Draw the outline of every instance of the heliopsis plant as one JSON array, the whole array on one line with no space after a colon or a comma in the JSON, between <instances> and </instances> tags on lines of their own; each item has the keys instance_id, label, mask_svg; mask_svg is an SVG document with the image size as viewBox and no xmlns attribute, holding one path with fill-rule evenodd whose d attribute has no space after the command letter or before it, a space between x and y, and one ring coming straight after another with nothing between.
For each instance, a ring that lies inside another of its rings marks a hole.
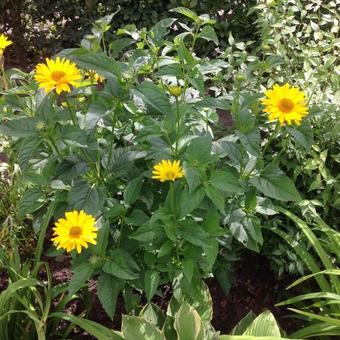
<instances>
[{"instance_id":1,"label":"heliopsis plant","mask_svg":"<svg viewBox=\"0 0 340 340\"><path fill-rule=\"evenodd\" d=\"M306 99L304 94L301 90L286 83L284 86L274 85L272 89L265 91L265 98L262 98L261 101L265 106L264 111L269 114L269 121L275 121L277 118L282 126L286 123L289 125L295 124L300 126L302 118L308 114L308 108L306 104Z\"/></svg>"},{"instance_id":2,"label":"heliopsis plant","mask_svg":"<svg viewBox=\"0 0 340 340\"><path fill-rule=\"evenodd\" d=\"M153 174L152 178L158 180L162 182L167 181L175 181L175 180L183 177L184 173L179 160L171 162L170 160L162 160L162 161L155 165L154 167Z\"/></svg>"},{"instance_id":3,"label":"heliopsis plant","mask_svg":"<svg viewBox=\"0 0 340 340\"><path fill-rule=\"evenodd\" d=\"M46 57L46 63L41 63L36 66L36 72L34 78L38 83L40 88L43 88L46 92L50 92L54 88L59 95L62 91L69 92L71 91L71 86L77 87L82 77L80 71L77 67L76 64L64 58L60 59L58 56L55 61Z\"/></svg>"},{"instance_id":4,"label":"heliopsis plant","mask_svg":"<svg viewBox=\"0 0 340 340\"><path fill-rule=\"evenodd\" d=\"M2 55L4 50L6 50L4 49L13 43L13 42L7 38L8 37L3 34L0 34L0 55Z\"/></svg>"},{"instance_id":5,"label":"heliopsis plant","mask_svg":"<svg viewBox=\"0 0 340 340\"><path fill-rule=\"evenodd\" d=\"M52 240L58 249L63 248L68 252L76 249L78 254L82 252L82 247L87 248L89 243L96 244L97 230L95 223L95 219L92 215L86 214L83 210L79 211L74 211L65 213L65 218L60 218L55 224L54 232Z\"/></svg>"}]
</instances>

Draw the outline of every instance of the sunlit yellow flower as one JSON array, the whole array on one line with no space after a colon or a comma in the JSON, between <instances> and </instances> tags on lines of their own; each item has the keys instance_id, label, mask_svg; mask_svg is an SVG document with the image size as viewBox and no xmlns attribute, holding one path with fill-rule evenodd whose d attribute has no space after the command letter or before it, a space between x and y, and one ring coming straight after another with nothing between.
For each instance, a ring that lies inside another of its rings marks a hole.
<instances>
[{"instance_id":1,"label":"sunlit yellow flower","mask_svg":"<svg viewBox=\"0 0 340 340\"><path fill-rule=\"evenodd\" d=\"M89 70L85 75L91 79L91 78L95 80L98 83L103 83L105 79L105 78L97 73L93 70Z\"/></svg>"},{"instance_id":2,"label":"sunlit yellow flower","mask_svg":"<svg viewBox=\"0 0 340 340\"><path fill-rule=\"evenodd\" d=\"M77 87L82 77L80 71L77 67L76 64L64 58L60 59L58 56L55 61L46 57L46 64L40 62L36 67L36 72L34 78L38 83L40 88L44 88L46 92L50 92L54 87L56 91L59 95L62 91L69 92L71 91L71 86Z\"/></svg>"},{"instance_id":3,"label":"sunlit yellow flower","mask_svg":"<svg viewBox=\"0 0 340 340\"><path fill-rule=\"evenodd\" d=\"M8 37L3 34L0 34L0 55L2 55L4 50L6 50L4 49L13 43L13 42L7 38Z\"/></svg>"},{"instance_id":4,"label":"sunlit yellow flower","mask_svg":"<svg viewBox=\"0 0 340 340\"><path fill-rule=\"evenodd\" d=\"M97 230L95 226L95 218L91 215L86 214L83 210L79 211L74 211L65 213L65 218L60 218L55 224L54 232L52 240L58 249L63 248L68 252L69 252L75 249L77 250L78 254L82 252L82 247L88 248L88 243L96 244Z\"/></svg>"},{"instance_id":5,"label":"sunlit yellow flower","mask_svg":"<svg viewBox=\"0 0 340 340\"><path fill-rule=\"evenodd\" d=\"M279 119L280 124L283 125L286 123L289 125L293 124L300 125L302 118L308 114L308 110L304 93L295 87L290 87L289 83L282 86L274 85L272 89L266 91L265 94L266 97L261 99L261 103L265 105L264 112L269 113L269 120L272 121Z\"/></svg>"},{"instance_id":6,"label":"sunlit yellow flower","mask_svg":"<svg viewBox=\"0 0 340 340\"><path fill-rule=\"evenodd\" d=\"M170 160L163 160L153 167L155 168L154 169L152 173L153 174L152 178L158 180L162 182L169 180L174 181L179 178L181 178L185 175L180 164L180 161L175 161L171 162Z\"/></svg>"}]
</instances>

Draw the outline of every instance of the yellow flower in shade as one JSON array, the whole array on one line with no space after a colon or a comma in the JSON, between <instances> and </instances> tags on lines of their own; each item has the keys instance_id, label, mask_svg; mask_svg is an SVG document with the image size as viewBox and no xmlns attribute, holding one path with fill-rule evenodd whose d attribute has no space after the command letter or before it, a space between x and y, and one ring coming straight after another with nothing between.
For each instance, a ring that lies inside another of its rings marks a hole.
<instances>
[{"instance_id":1,"label":"yellow flower in shade","mask_svg":"<svg viewBox=\"0 0 340 340\"><path fill-rule=\"evenodd\" d=\"M78 254L82 252L82 247L88 248L88 243L96 244L97 230L95 226L95 218L91 215L86 214L82 209L81 211L65 212L65 218L60 218L55 224L54 232L52 240L55 245L57 249L64 248L68 252L69 252L75 249L77 250Z\"/></svg>"},{"instance_id":2,"label":"yellow flower in shade","mask_svg":"<svg viewBox=\"0 0 340 340\"><path fill-rule=\"evenodd\" d=\"M6 50L4 49L13 43L13 42L7 38L8 37L3 34L0 34L0 55L2 55L4 50Z\"/></svg>"},{"instance_id":3,"label":"yellow flower in shade","mask_svg":"<svg viewBox=\"0 0 340 340\"><path fill-rule=\"evenodd\" d=\"M36 67L36 72L34 76L35 79L38 83L40 88L44 88L46 92L50 92L54 87L58 95L63 91L68 92L72 91L70 86L77 87L82 77L80 71L77 67L76 64L64 58L60 59L58 56L55 61L46 57L46 64L40 62Z\"/></svg>"},{"instance_id":4,"label":"yellow flower in shade","mask_svg":"<svg viewBox=\"0 0 340 340\"><path fill-rule=\"evenodd\" d=\"M152 174L153 174L152 178L158 180L162 182L167 181L174 181L179 178L181 178L185 175L180 164L180 161L175 161L171 162L170 160L162 160L162 161L155 165Z\"/></svg>"},{"instance_id":5,"label":"yellow flower in shade","mask_svg":"<svg viewBox=\"0 0 340 340\"><path fill-rule=\"evenodd\" d=\"M97 73L93 70L89 70L85 75L91 79L91 78L95 80L98 83L103 83L105 79L105 78Z\"/></svg>"},{"instance_id":6,"label":"yellow flower in shade","mask_svg":"<svg viewBox=\"0 0 340 340\"><path fill-rule=\"evenodd\" d=\"M282 86L274 85L272 89L265 91L265 96L267 97L261 99L261 103L265 105L264 112L269 113L269 120L272 121L278 119L281 125L283 125L286 123L289 125L293 124L300 125L302 118L308 114L308 110L304 93L295 87L290 87L289 83Z\"/></svg>"}]
</instances>

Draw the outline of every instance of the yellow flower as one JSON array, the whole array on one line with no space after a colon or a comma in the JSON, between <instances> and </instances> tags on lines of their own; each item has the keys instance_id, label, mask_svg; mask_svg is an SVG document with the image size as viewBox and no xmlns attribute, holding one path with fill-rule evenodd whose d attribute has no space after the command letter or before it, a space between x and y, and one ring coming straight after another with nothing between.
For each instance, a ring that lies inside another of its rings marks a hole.
<instances>
[{"instance_id":1,"label":"yellow flower","mask_svg":"<svg viewBox=\"0 0 340 340\"><path fill-rule=\"evenodd\" d=\"M304 93L295 87L290 87L289 83L282 86L274 85L272 89L266 91L265 94L266 97L261 99L261 103L265 105L264 113L265 112L269 114L269 120L272 121L279 119L280 124L283 125L286 123L289 125L293 124L300 125L302 118L308 114L308 110Z\"/></svg>"},{"instance_id":2,"label":"yellow flower","mask_svg":"<svg viewBox=\"0 0 340 340\"><path fill-rule=\"evenodd\" d=\"M152 178L158 180L162 182L169 180L174 181L178 178L182 178L184 175L184 173L180 164L180 161L175 161L171 162L170 160L163 160L154 166L153 174Z\"/></svg>"},{"instance_id":3,"label":"yellow flower","mask_svg":"<svg viewBox=\"0 0 340 340\"><path fill-rule=\"evenodd\" d=\"M72 62L64 58L60 59L58 56L55 61L46 57L46 64L41 63L36 66L36 73L34 77L38 83L40 88L44 88L46 92L50 92L54 87L58 95L63 91L68 92L72 91L70 86L78 87L81 78L81 74L75 63Z\"/></svg>"},{"instance_id":4,"label":"yellow flower","mask_svg":"<svg viewBox=\"0 0 340 340\"><path fill-rule=\"evenodd\" d=\"M2 55L4 50L5 50L5 48L13 43L12 41L7 38L8 37L3 34L0 34L0 55Z\"/></svg>"},{"instance_id":5,"label":"yellow flower","mask_svg":"<svg viewBox=\"0 0 340 340\"><path fill-rule=\"evenodd\" d=\"M103 83L105 79L105 78L97 73L93 70L89 70L85 75L90 78L92 78L98 83Z\"/></svg>"},{"instance_id":6,"label":"yellow flower","mask_svg":"<svg viewBox=\"0 0 340 340\"><path fill-rule=\"evenodd\" d=\"M91 215L86 214L83 210L79 211L74 211L65 213L65 218L60 218L55 224L54 232L52 240L58 249L63 248L68 252L69 252L75 249L77 250L78 254L82 252L82 247L88 248L88 243L96 244L97 230L95 226L95 218Z\"/></svg>"}]
</instances>

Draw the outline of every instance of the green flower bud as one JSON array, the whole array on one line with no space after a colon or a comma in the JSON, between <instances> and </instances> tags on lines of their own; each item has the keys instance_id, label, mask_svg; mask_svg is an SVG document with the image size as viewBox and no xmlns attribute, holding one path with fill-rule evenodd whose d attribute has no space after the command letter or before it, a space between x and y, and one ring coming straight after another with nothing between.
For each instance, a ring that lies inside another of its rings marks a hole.
<instances>
[{"instance_id":1,"label":"green flower bud","mask_svg":"<svg viewBox=\"0 0 340 340\"><path fill-rule=\"evenodd\" d=\"M169 91L172 96L179 97L181 95L182 91L182 90L181 86L171 85L169 86L168 87Z\"/></svg>"}]
</instances>

